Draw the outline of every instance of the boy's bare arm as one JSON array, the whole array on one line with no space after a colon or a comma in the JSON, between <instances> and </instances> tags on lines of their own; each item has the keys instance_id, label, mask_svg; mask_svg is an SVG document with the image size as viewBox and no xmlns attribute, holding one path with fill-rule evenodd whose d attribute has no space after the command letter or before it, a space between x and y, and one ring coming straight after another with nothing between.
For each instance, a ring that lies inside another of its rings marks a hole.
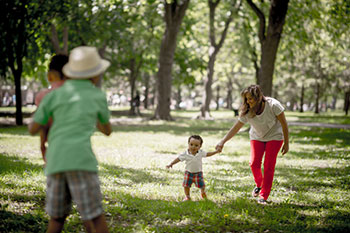
<instances>
[{"instance_id":1,"label":"boy's bare arm","mask_svg":"<svg viewBox=\"0 0 350 233\"><path fill-rule=\"evenodd\" d=\"M48 131L49 129L46 125L44 128L43 126L41 130L40 131L40 147L42 154L43 159L46 163L45 153L46 155L46 144L48 135Z\"/></svg>"},{"instance_id":2,"label":"boy's bare arm","mask_svg":"<svg viewBox=\"0 0 350 233\"><path fill-rule=\"evenodd\" d=\"M28 129L28 130L31 135L34 135L40 131L41 128L42 130L42 125L39 124L33 121L30 123L29 122Z\"/></svg>"},{"instance_id":3,"label":"boy's bare arm","mask_svg":"<svg viewBox=\"0 0 350 233\"><path fill-rule=\"evenodd\" d=\"M110 122L109 122L106 124L101 124L98 120L97 125L97 129L98 127L99 131L108 136L111 134L112 130Z\"/></svg>"},{"instance_id":4,"label":"boy's bare arm","mask_svg":"<svg viewBox=\"0 0 350 233\"><path fill-rule=\"evenodd\" d=\"M172 166L179 162L180 162L179 158L176 158L176 159L172 161L169 165L166 166L166 168L172 168Z\"/></svg>"}]
</instances>

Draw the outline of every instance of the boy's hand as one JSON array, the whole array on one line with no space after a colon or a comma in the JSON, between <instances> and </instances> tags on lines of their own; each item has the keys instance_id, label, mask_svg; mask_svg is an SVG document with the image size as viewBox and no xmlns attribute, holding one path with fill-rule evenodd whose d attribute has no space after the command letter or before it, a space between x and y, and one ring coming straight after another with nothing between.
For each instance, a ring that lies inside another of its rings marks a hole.
<instances>
[{"instance_id":1,"label":"boy's hand","mask_svg":"<svg viewBox=\"0 0 350 233\"><path fill-rule=\"evenodd\" d=\"M169 164L171 165L167 165L166 168L168 169L172 168L173 165Z\"/></svg>"}]
</instances>

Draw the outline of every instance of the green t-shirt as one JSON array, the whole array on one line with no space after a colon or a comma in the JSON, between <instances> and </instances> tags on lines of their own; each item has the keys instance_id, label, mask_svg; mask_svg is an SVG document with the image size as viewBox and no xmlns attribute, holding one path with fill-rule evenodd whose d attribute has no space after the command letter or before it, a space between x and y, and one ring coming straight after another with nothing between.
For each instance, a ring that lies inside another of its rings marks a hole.
<instances>
[{"instance_id":1,"label":"green t-shirt","mask_svg":"<svg viewBox=\"0 0 350 233\"><path fill-rule=\"evenodd\" d=\"M78 170L93 171L98 172L98 164L95 156L92 150L91 143L91 137L96 128L96 124L98 120L103 124L108 123L110 115L105 94L93 85L90 80L67 80L63 86L53 91L46 95L40 104L34 116L34 121L42 125L46 125L50 117L54 120L49 132L48 139L49 145L46 154L47 163L45 170L46 175L67 171Z\"/></svg>"}]
</instances>

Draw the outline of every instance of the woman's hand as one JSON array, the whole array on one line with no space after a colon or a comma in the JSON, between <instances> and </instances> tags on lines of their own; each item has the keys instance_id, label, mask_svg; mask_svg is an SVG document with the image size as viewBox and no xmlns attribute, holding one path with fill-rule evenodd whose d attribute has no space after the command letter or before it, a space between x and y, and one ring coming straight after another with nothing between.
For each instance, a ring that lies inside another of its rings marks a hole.
<instances>
[{"instance_id":1,"label":"woman's hand","mask_svg":"<svg viewBox=\"0 0 350 233\"><path fill-rule=\"evenodd\" d=\"M215 149L219 152L222 152L222 150L224 146L225 145L221 142L220 142L216 145Z\"/></svg>"},{"instance_id":2,"label":"woman's hand","mask_svg":"<svg viewBox=\"0 0 350 233\"><path fill-rule=\"evenodd\" d=\"M289 144L288 143L284 143L281 151L282 155L286 154L289 150Z\"/></svg>"}]
</instances>

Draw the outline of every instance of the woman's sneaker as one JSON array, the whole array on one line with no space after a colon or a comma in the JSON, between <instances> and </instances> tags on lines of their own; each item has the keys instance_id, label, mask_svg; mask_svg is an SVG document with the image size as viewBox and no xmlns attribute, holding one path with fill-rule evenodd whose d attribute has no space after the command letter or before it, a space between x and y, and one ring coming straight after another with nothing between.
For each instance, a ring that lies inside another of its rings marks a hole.
<instances>
[{"instance_id":1,"label":"woman's sneaker","mask_svg":"<svg viewBox=\"0 0 350 233\"><path fill-rule=\"evenodd\" d=\"M259 196L259 194L261 190L261 188L257 187L255 187L252 192L252 196L255 197Z\"/></svg>"},{"instance_id":2,"label":"woman's sneaker","mask_svg":"<svg viewBox=\"0 0 350 233\"><path fill-rule=\"evenodd\" d=\"M261 198L258 200L258 204L266 205L267 203L267 201L265 199Z\"/></svg>"}]
</instances>

